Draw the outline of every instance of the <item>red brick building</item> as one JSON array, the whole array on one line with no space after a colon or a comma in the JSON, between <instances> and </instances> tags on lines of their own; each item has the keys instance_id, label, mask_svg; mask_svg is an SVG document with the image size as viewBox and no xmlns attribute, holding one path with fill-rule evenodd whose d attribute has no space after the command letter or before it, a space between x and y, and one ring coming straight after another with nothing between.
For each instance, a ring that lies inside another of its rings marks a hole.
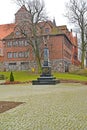
<instances>
[{"instance_id":1,"label":"red brick building","mask_svg":"<svg viewBox=\"0 0 87 130\"><path fill-rule=\"evenodd\" d=\"M6 71L15 70L31 70L33 66L34 67L37 67L33 52L31 46L29 46L29 45L26 38L23 36L22 37L20 33L18 30L17 26L21 21L22 20L26 19L26 20L30 18L30 16L25 7L26 6L22 6L15 15L15 23L11 24L0 25L0 55L3 56L3 67ZM54 22L48 21L46 22L41 22L38 24L40 28L44 25L44 28L40 31L43 31L40 33L39 31L39 36L43 36L47 41L46 40L49 49L50 55L50 60L52 68L52 70L56 71L67 72L70 64L73 64L78 66L78 50L77 43L77 39L76 35L75 38L72 33L72 29L71 31L68 30L66 25L62 26L56 26Z\"/></svg>"}]
</instances>

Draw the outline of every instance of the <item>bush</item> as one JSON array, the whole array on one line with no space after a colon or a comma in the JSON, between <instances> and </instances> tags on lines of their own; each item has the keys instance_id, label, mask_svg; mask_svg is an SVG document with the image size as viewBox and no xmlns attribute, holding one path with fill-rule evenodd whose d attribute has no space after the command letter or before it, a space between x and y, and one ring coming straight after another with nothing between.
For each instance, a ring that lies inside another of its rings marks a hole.
<instances>
[{"instance_id":1,"label":"bush","mask_svg":"<svg viewBox=\"0 0 87 130\"><path fill-rule=\"evenodd\" d=\"M6 79L4 75L2 74L0 74L0 80L2 80Z\"/></svg>"},{"instance_id":2,"label":"bush","mask_svg":"<svg viewBox=\"0 0 87 130\"><path fill-rule=\"evenodd\" d=\"M14 82L14 77L12 71L10 74L10 82Z\"/></svg>"}]
</instances>

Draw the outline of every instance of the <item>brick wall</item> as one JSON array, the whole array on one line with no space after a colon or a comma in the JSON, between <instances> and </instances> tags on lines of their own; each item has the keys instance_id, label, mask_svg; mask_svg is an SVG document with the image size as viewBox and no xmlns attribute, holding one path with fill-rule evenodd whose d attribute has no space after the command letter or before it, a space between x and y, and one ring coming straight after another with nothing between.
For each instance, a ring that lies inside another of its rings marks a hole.
<instances>
[{"instance_id":1,"label":"brick wall","mask_svg":"<svg viewBox=\"0 0 87 130\"><path fill-rule=\"evenodd\" d=\"M7 40L5 44L4 51L4 58L5 64L4 64L7 71L8 71L13 68L15 70L23 70L24 67L26 67L25 70L28 69L26 70L31 70L32 67L37 68L37 66L34 58L32 49L29 45L25 46L26 45L18 46L19 45L13 46L14 45L10 46L7 45L11 44L8 42L12 42L13 45L14 43L14 39L13 41L9 40ZM71 58L66 55L65 57L64 53L65 49L71 56L71 49L73 49L68 47L66 42L67 42L65 35L51 35L50 34L49 39L47 43L49 50L49 59L51 63L52 67L53 70L58 71L64 72L66 68L65 69L66 65L67 65L71 62ZM29 53L28 57L20 57L19 54L21 52L25 52L28 51ZM12 57L9 58L8 55L9 52L12 53ZM14 54L15 52L18 53L18 57L14 57ZM24 42L25 42L25 39L20 39L19 40L19 41L15 40L18 42L20 41L21 40ZM68 44L72 45L69 42L68 40ZM44 45L41 47L43 47L42 50L44 49ZM43 61L43 58L42 59ZM14 67L15 66L17 67Z\"/></svg>"}]
</instances>

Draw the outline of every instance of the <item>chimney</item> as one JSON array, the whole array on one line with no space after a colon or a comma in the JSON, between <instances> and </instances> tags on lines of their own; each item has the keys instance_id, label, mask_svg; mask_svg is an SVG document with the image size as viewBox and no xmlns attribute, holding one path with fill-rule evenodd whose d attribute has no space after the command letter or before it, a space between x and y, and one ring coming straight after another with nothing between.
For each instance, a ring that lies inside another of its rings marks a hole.
<instances>
[{"instance_id":1,"label":"chimney","mask_svg":"<svg viewBox=\"0 0 87 130\"><path fill-rule=\"evenodd\" d=\"M54 17L53 20L53 25L56 26L56 22Z\"/></svg>"}]
</instances>

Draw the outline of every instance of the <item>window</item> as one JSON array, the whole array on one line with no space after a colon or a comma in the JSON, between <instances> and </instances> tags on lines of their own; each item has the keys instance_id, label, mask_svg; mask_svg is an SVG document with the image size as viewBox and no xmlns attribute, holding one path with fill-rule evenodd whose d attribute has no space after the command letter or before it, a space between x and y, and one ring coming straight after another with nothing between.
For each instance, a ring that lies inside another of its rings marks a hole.
<instances>
[{"instance_id":1,"label":"window","mask_svg":"<svg viewBox=\"0 0 87 130\"><path fill-rule=\"evenodd\" d=\"M13 52L13 56L14 58L18 58L18 52Z\"/></svg>"},{"instance_id":2,"label":"window","mask_svg":"<svg viewBox=\"0 0 87 130\"><path fill-rule=\"evenodd\" d=\"M16 70L16 63L9 63L9 70Z\"/></svg>"},{"instance_id":3,"label":"window","mask_svg":"<svg viewBox=\"0 0 87 130\"><path fill-rule=\"evenodd\" d=\"M22 41L19 41L19 46L24 46L24 41L20 40Z\"/></svg>"},{"instance_id":4,"label":"window","mask_svg":"<svg viewBox=\"0 0 87 130\"><path fill-rule=\"evenodd\" d=\"M28 30L24 30L24 34L28 34Z\"/></svg>"},{"instance_id":5,"label":"window","mask_svg":"<svg viewBox=\"0 0 87 130\"><path fill-rule=\"evenodd\" d=\"M21 58L28 57L29 56L29 52L27 51L25 52L18 52L20 53L14 52L13 54L14 58L18 58L17 57Z\"/></svg>"},{"instance_id":6,"label":"window","mask_svg":"<svg viewBox=\"0 0 87 130\"><path fill-rule=\"evenodd\" d=\"M74 58L76 61L77 59L77 53L74 53L73 59Z\"/></svg>"},{"instance_id":7,"label":"window","mask_svg":"<svg viewBox=\"0 0 87 130\"><path fill-rule=\"evenodd\" d=\"M27 40L25 40L25 46L28 46L29 44Z\"/></svg>"},{"instance_id":8,"label":"window","mask_svg":"<svg viewBox=\"0 0 87 130\"><path fill-rule=\"evenodd\" d=\"M8 52L7 56L8 58L12 58L12 52Z\"/></svg>"},{"instance_id":9,"label":"window","mask_svg":"<svg viewBox=\"0 0 87 130\"><path fill-rule=\"evenodd\" d=\"M29 57L29 52L27 50L25 53L25 57Z\"/></svg>"},{"instance_id":10,"label":"window","mask_svg":"<svg viewBox=\"0 0 87 130\"><path fill-rule=\"evenodd\" d=\"M28 57L28 52L19 52L18 56L21 58Z\"/></svg>"},{"instance_id":11,"label":"window","mask_svg":"<svg viewBox=\"0 0 87 130\"><path fill-rule=\"evenodd\" d=\"M12 41L9 41L7 44L8 47L12 47Z\"/></svg>"},{"instance_id":12,"label":"window","mask_svg":"<svg viewBox=\"0 0 87 130\"><path fill-rule=\"evenodd\" d=\"M22 52L19 52L19 56L21 59L22 55Z\"/></svg>"},{"instance_id":13,"label":"window","mask_svg":"<svg viewBox=\"0 0 87 130\"><path fill-rule=\"evenodd\" d=\"M26 53L22 52L22 57L25 57L25 54Z\"/></svg>"},{"instance_id":14,"label":"window","mask_svg":"<svg viewBox=\"0 0 87 130\"><path fill-rule=\"evenodd\" d=\"M17 30L15 34L18 36L20 35L20 32L18 31Z\"/></svg>"},{"instance_id":15,"label":"window","mask_svg":"<svg viewBox=\"0 0 87 130\"><path fill-rule=\"evenodd\" d=\"M19 41L19 46L21 46L21 41Z\"/></svg>"},{"instance_id":16,"label":"window","mask_svg":"<svg viewBox=\"0 0 87 130\"><path fill-rule=\"evenodd\" d=\"M14 41L13 44L13 46L16 46L16 41Z\"/></svg>"},{"instance_id":17,"label":"window","mask_svg":"<svg viewBox=\"0 0 87 130\"><path fill-rule=\"evenodd\" d=\"M18 46L18 41L15 41L14 44L14 46Z\"/></svg>"},{"instance_id":18,"label":"window","mask_svg":"<svg viewBox=\"0 0 87 130\"><path fill-rule=\"evenodd\" d=\"M22 39L21 44L21 46L24 46L24 41Z\"/></svg>"},{"instance_id":19,"label":"window","mask_svg":"<svg viewBox=\"0 0 87 130\"><path fill-rule=\"evenodd\" d=\"M29 62L21 62L21 70L28 70L29 68Z\"/></svg>"},{"instance_id":20,"label":"window","mask_svg":"<svg viewBox=\"0 0 87 130\"><path fill-rule=\"evenodd\" d=\"M9 65L16 65L16 63L9 63Z\"/></svg>"},{"instance_id":21,"label":"window","mask_svg":"<svg viewBox=\"0 0 87 130\"><path fill-rule=\"evenodd\" d=\"M45 33L49 33L49 28L45 28Z\"/></svg>"}]
</instances>

